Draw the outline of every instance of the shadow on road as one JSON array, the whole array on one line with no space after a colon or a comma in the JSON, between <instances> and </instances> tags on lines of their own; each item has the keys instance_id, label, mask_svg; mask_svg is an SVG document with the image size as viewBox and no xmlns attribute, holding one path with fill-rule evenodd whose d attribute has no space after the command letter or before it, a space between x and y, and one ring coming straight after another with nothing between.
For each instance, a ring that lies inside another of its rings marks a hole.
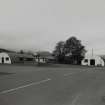
<instances>
[{"instance_id":1,"label":"shadow on road","mask_svg":"<svg viewBox=\"0 0 105 105\"><path fill-rule=\"evenodd\" d=\"M0 72L0 76L6 75L10 75L15 73L2 72Z\"/></svg>"}]
</instances>

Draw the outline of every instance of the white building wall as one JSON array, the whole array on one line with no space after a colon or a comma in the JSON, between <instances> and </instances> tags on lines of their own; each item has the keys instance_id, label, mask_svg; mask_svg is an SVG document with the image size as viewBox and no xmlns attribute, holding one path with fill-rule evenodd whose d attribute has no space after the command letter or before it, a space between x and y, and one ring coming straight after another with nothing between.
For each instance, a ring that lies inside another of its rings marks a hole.
<instances>
[{"instance_id":1,"label":"white building wall","mask_svg":"<svg viewBox=\"0 0 105 105\"><path fill-rule=\"evenodd\" d=\"M3 62L2 61L2 57L4 60L4 64L11 64L11 60L8 54L6 53L0 53L0 61L1 65ZM7 59L8 57L8 61Z\"/></svg>"},{"instance_id":2,"label":"white building wall","mask_svg":"<svg viewBox=\"0 0 105 105\"><path fill-rule=\"evenodd\" d=\"M36 62L40 61L38 62L40 63L46 63L46 59L40 58L38 59L40 60L36 59Z\"/></svg>"},{"instance_id":3,"label":"white building wall","mask_svg":"<svg viewBox=\"0 0 105 105\"><path fill-rule=\"evenodd\" d=\"M86 57L82 60L81 64L83 65L92 66L90 64L90 60L93 59L95 60L95 66L105 66L105 64L102 58L98 56L93 55L95 56L89 55L88 56L84 56ZM89 60L87 61L89 62L85 62L85 59Z\"/></svg>"}]
</instances>

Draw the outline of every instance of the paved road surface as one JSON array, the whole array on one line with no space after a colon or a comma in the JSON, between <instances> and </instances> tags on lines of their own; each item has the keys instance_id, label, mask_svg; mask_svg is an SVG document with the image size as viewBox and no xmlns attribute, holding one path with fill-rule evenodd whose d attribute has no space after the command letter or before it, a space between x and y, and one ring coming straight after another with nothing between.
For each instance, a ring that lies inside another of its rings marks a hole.
<instances>
[{"instance_id":1,"label":"paved road surface","mask_svg":"<svg viewBox=\"0 0 105 105\"><path fill-rule=\"evenodd\" d=\"M7 66L0 66L0 73L3 75L0 75L0 105L105 105L105 72L104 70L105 68L92 68L76 66L76 67L71 66L65 67L44 67L24 66L11 66L5 65Z\"/></svg>"}]
</instances>

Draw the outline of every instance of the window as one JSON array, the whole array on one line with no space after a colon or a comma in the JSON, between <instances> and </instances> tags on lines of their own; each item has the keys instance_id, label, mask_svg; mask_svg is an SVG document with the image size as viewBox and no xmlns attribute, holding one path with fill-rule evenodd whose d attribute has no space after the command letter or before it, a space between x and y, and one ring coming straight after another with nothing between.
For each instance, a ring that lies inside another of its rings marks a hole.
<instances>
[{"instance_id":1,"label":"window","mask_svg":"<svg viewBox=\"0 0 105 105\"><path fill-rule=\"evenodd\" d=\"M88 61L88 59L85 59L84 62L87 63Z\"/></svg>"},{"instance_id":2,"label":"window","mask_svg":"<svg viewBox=\"0 0 105 105\"><path fill-rule=\"evenodd\" d=\"M90 59L90 65L93 65L94 67L95 63L95 59Z\"/></svg>"},{"instance_id":3,"label":"window","mask_svg":"<svg viewBox=\"0 0 105 105\"><path fill-rule=\"evenodd\" d=\"M24 60L29 61L33 61L35 59L31 58L27 58Z\"/></svg>"},{"instance_id":4,"label":"window","mask_svg":"<svg viewBox=\"0 0 105 105\"><path fill-rule=\"evenodd\" d=\"M5 61L9 61L9 57L4 58L7 60Z\"/></svg>"},{"instance_id":5,"label":"window","mask_svg":"<svg viewBox=\"0 0 105 105\"><path fill-rule=\"evenodd\" d=\"M22 57L19 58L20 61L24 61L24 58Z\"/></svg>"}]
</instances>

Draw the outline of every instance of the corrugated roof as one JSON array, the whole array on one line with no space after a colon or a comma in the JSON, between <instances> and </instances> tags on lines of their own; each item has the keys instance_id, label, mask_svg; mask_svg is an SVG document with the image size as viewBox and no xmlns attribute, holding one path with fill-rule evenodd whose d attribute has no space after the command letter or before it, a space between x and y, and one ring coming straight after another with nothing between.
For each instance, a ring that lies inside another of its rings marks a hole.
<instances>
[{"instance_id":1,"label":"corrugated roof","mask_svg":"<svg viewBox=\"0 0 105 105\"><path fill-rule=\"evenodd\" d=\"M24 54L14 53L9 53L7 54L11 57L20 57L29 58L33 58L33 56L28 54Z\"/></svg>"},{"instance_id":2,"label":"corrugated roof","mask_svg":"<svg viewBox=\"0 0 105 105\"><path fill-rule=\"evenodd\" d=\"M105 55L101 55L100 57L105 61Z\"/></svg>"}]
</instances>

